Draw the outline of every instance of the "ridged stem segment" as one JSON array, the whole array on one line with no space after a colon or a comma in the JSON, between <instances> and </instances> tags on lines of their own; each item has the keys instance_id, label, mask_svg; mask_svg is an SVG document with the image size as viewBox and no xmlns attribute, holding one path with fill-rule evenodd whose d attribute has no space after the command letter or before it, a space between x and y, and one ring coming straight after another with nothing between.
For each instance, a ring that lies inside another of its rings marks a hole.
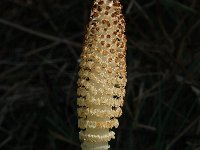
<instances>
[{"instance_id":1,"label":"ridged stem segment","mask_svg":"<svg viewBox=\"0 0 200 150\"><path fill-rule=\"evenodd\" d=\"M95 0L91 13L89 24L87 28L83 50L81 57L80 67L77 92L78 96L77 102L78 108L77 112L79 117L78 121L78 125L81 130L79 134L80 139L82 142L82 150L106 150L109 148L108 141L115 138L115 133L109 129L114 127L117 128L119 124L117 117L120 117L122 113L121 107L123 104L125 94L126 76L126 49L125 24L124 17L122 14L122 7L119 0Z\"/></svg>"}]
</instances>

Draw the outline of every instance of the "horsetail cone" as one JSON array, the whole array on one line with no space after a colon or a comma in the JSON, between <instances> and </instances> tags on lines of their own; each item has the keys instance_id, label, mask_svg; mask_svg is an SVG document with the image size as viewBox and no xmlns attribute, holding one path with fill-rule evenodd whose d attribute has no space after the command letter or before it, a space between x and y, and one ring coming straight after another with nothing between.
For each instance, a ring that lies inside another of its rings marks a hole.
<instances>
[{"instance_id":1,"label":"horsetail cone","mask_svg":"<svg viewBox=\"0 0 200 150\"><path fill-rule=\"evenodd\" d=\"M78 120L78 126L81 130L79 134L79 137L82 142L81 146L83 150L105 150L109 148L108 142L115 137L115 133L110 129L114 127L117 128L119 124L117 117L120 117L122 113L121 107L123 104L125 93L125 88L127 80L126 77L126 49L125 24L124 17L122 14L122 7L119 0L95 0L92 9L89 23L85 37L85 40L81 57L77 95L78 95L77 102L78 107L77 111L79 119Z\"/></svg>"}]
</instances>

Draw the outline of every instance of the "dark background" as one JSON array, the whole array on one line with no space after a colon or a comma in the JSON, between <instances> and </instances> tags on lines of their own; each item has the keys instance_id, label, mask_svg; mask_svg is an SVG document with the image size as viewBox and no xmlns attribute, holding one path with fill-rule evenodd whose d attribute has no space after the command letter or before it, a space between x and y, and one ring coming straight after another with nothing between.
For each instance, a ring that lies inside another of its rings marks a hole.
<instances>
[{"instance_id":1,"label":"dark background","mask_svg":"<svg viewBox=\"0 0 200 150\"><path fill-rule=\"evenodd\" d=\"M1 0L0 3L0 150L76 150L80 149L78 135L76 111L76 84L77 78L79 57L81 52L85 29L89 16L90 9L93 2L92 0ZM120 119L120 125L116 132L116 139L111 142L112 150L200 150L200 144L199 136L200 130L200 19L200 0L122 0L124 14L126 19L127 27L126 32L128 41L127 60L128 83L126 87L127 91L125 104L123 108L123 115Z\"/></svg>"}]
</instances>

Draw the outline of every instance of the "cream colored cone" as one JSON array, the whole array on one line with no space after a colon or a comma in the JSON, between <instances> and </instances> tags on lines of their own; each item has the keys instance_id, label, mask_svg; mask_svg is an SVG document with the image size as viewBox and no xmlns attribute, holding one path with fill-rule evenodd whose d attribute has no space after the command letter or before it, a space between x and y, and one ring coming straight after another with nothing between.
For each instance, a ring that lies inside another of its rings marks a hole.
<instances>
[{"instance_id":1,"label":"cream colored cone","mask_svg":"<svg viewBox=\"0 0 200 150\"><path fill-rule=\"evenodd\" d=\"M91 13L90 20L87 30L81 58L77 92L78 96L77 102L78 108L77 112L79 117L78 121L78 125L81 130L79 134L80 139L82 142L82 150L106 150L109 148L108 141L115 138L115 133L109 129L114 127L117 128L119 124L117 117L120 117L122 113L121 107L123 104L125 93L125 88L127 80L126 77L126 38L124 33L125 31L125 22L121 11L122 7L118 0L95 0Z\"/></svg>"}]
</instances>

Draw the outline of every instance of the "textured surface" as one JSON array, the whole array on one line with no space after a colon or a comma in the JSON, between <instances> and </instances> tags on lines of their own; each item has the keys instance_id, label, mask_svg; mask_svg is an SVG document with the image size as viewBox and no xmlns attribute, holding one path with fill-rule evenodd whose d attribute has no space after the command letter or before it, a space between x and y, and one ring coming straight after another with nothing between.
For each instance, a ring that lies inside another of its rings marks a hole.
<instances>
[{"instance_id":1,"label":"textured surface","mask_svg":"<svg viewBox=\"0 0 200 150\"><path fill-rule=\"evenodd\" d=\"M115 138L113 131L109 130L114 127L117 128L119 124L116 118L117 117L121 116L122 112L121 108L120 108L123 104L125 94L126 76L126 38L124 34L125 30L125 23L124 18L121 12L121 5L118 0L95 0L91 14L89 24L87 28L87 32L85 37L85 41L81 58L77 92L78 96L77 102L78 106L78 117L79 115L78 126L82 129L79 134L80 138L83 142L82 149L108 149L108 141Z\"/></svg>"}]
</instances>

